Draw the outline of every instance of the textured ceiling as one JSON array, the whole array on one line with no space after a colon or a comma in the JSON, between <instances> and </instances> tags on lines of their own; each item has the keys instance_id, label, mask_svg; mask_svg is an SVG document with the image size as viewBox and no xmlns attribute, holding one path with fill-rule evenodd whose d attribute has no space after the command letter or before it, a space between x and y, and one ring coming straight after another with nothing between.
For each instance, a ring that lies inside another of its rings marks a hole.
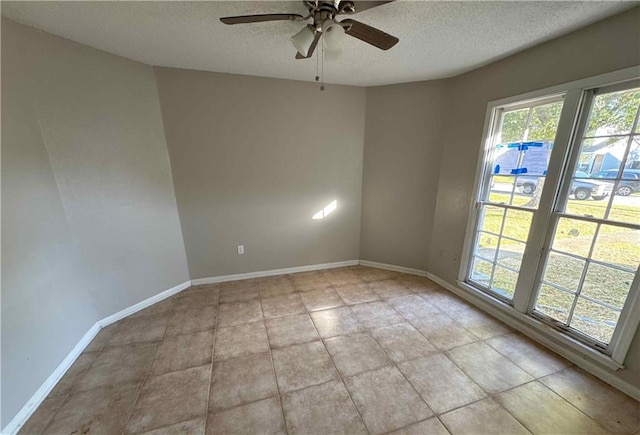
<instances>
[{"instance_id":1,"label":"textured ceiling","mask_svg":"<svg viewBox=\"0 0 640 435\"><path fill-rule=\"evenodd\" d=\"M227 26L218 21L221 16L263 13L306 13L302 2L248 1L226 2L125 2L58 1L36 2L19 2L1 1L2 15L15 21L106 51L153 65L312 81L316 72L316 59L294 60L295 51L288 39L302 27L301 23L277 22ZM325 82L362 86L369 86L450 77L460 74L524 49L559 36L634 6L636 2L513 1L509 2L472 1L462 2L427 1L399 1L351 16L353 18L377 27L400 38L400 43L386 53L353 38L346 38L341 59L324 63Z\"/></svg>"}]
</instances>

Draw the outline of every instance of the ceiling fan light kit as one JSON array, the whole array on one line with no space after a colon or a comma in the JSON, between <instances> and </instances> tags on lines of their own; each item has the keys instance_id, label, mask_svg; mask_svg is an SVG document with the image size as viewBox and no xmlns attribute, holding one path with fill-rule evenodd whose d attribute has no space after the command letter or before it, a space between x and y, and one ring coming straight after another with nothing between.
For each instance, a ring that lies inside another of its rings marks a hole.
<instances>
[{"instance_id":1,"label":"ceiling fan light kit","mask_svg":"<svg viewBox=\"0 0 640 435\"><path fill-rule=\"evenodd\" d=\"M350 15L389 3L394 1L361 1L341 0L325 1L317 0L313 1L306 0L302 2L308 10L308 16L297 14L271 14L224 17L220 19L222 23L230 25L272 21L298 21L303 22L312 19L314 23L308 24L295 35L290 38L297 51L296 59L304 59L312 57L321 36L323 40L323 46L329 51L333 52L331 56L335 58L339 55L340 47L344 34L351 36L383 50L388 50L398 43L399 39L380 30L355 20L347 19L337 22L336 17L342 15Z\"/></svg>"}]
</instances>

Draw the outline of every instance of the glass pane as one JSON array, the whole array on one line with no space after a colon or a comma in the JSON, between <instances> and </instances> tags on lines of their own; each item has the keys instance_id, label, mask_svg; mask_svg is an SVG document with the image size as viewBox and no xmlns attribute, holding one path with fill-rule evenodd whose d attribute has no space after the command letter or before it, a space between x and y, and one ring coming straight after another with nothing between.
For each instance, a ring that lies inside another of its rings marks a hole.
<instances>
[{"instance_id":1,"label":"glass pane","mask_svg":"<svg viewBox=\"0 0 640 435\"><path fill-rule=\"evenodd\" d=\"M635 188L640 189L640 179L636 180L626 180L622 179L619 183L617 193L614 197L611 206L608 218L612 220L640 225L640 190L636 191Z\"/></svg>"},{"instance_id":2,"label":"glass pane","mask_svg":"<svg viewBox=\"0 0 640 435\"><path fill-rule=\"evenodd\" d=\"M601 200L595 200L590 197L586 199L576 199L581 198L587 194L580 188L578 188L576 197L570 196L567 202L565 212L572 215L596 218L603 219L606 214L609 202ZM576 193L576 190L572 190L571 194Z\"/></svg>"},{"instance_id":3,"label":"glass pane","mask_svg":"<svg viewBox=\"0 0 640 435\"><path fill-rule=\"evenodd\" d=\"M502 238L500 248L498 254L498 263L505 266L518 271L520 270L523 255L526 244Z\"/></svg>"},{"instance_id":4,"label":"glass pane","mask_svg":"<svg viewBox=\"0 0 640 435\"><path fill-rule=\"evenodd\" d=\"M513 191L516 177L507 175L494 175L491 180L491 187L488 200L498 204L511 204L512 193Z\"/></svg>"},{"instance_id":5,"label":"glass pane","mask_svg":"<svg viewBox=\"0 0 640 435\"><path fill-rule=\"evenodd\" d=\"M508 297L508 298L512 298L514 293L518 277L518 274L506 269L499 266L496 266L495 268L492 286L491 286L494 291Z\"/></svg>"},{"instance_id":6,"label":"glass pane","mask_svg":"<svg viewBox=\"0 0 640 435\"><path fill-rule=\"evenodd\" d=\"M529 127L529 132L527 140L546 141L553 141L555 138L562 108L562 102L556 102L534 108L532 114Z\"/></svg>"},{"instance_id":7,"label":"glass pane","mask_svg":"<svg viewBox=\"0 0 640 435\"><path fill-rule=\"evenodd\" d=\"M501 207L491 206L484 206L483 209L481 230L487 232L491 232L496 234L500 234L504 215L505 209Z\"/></svg>"},{"instance_id":8,"label":"glass pane","mask_svg":"<svg viewBox=\"0 0 640 435\"><path fill-rule=\"evenodd\" d=\"M475 254L481 257L491 261L495 261L495 258L498 242L501 237L483 232L479 232L478 239Z\"/></svg>"},{"instance_id":9,"label":"glass pane","mask_svg":"<svg viewBox=\"0 0 640 435\"><path fill-rule=\"evenodd\" d=\"M564 288L571 291L577 291L586 262L569 256L551 252L548 258L543 277L544 281Z\"/></svg>"},{"instance_id":10,"label":"glass pane","mask_svg":"<svg viewBox=\"0 0 640 435\"><path fill-rule=\"evenodd\" d=\"M478 258L474 257L472 270L471 275L471 280L475 282L479 283L485 286L485 287L489 287L491 277L493 269L493 264Z\"/></svg>"},{"instance_id":11,"label":"glass pane","mask_svg":"<svg viewBox=\"0 0 640 435\"><path fill-rule=\"evenodd\" d=\"M619 317L619 313L583 298L579 297L570 326L575 329L603 343L609 343L612 336Z\"/></svg>"},{"instance_id":12,"label":"glass pane","mask_svg":"<svg viewBox=\"0 0 640 435\"><path fill-rule=\"evenodd\" d=\"M640 230L629 229L610 225L602 225L597 238L592 255L592 259L627 268L635 272L640 264Z\"/></svg>"},{"instance_id":13,"label":"glass pane","mask_svg":"<svg viewBox=\"0 0 640 435\"><path fill-rule=\"evenodd\" d=\"M597 224L581 220L565 218L560 218L555 232L552 249L565 252L584 257L588 257Z\"/></svg>"},{"instance_id":14,"label":"glass pane","mask_svg":"<svg viewBox=\"0 0 640 435\"><path fill-rule=\"evenodd\" d=\"M512 210L507 210L506 215L505 222L502 235L522 241L522 242L526 242L528 237L532 218L532 212L515 210L511 209Z\"/></svg>"},{"instance_id":15,"label":"glass pane","mask_svg":"<svg viewBox=\"0 0 640 435\"><path fill-rule=\"evenodd\" d=\"M599 136L629 133L637 114L640 103L640 89L633 89L624 91L597 95L594 99L593 104L589 118L586 136Z\"/></svg>"},{"instance_id":16,"label":"glass pane","mask_svg":"<svg viewBox=\"0 0 640 435\"><path fill-rule=\"evenodd\" d=\"M634 278L634 274L616 269L604 266L598 264L590 263L582 289L582 294L591 298L610 305L618 309L622 309L627 297L629 290Z\"/></svg>"},{"instance_id":17,"label":"glass pane","mask_svg":"<svg viewBox=\"0 0 640 435\"><path fill-rule=\"evenodd\" d=\"M502 121L500 138L498 142L503 143L517 142L522 141L525 133L527 120L529 109L528 108L513 111L505 112L502 117Z\"/></svg>"},{"instance_id":18,"label":"glass pane","mask_svg":"<svg viewBox=\"0 0 640 435\"><path fill-rule=\"evenodd\" d=\"M563 323L567 323L569 314L574 300L574 295L543 284L541 287L537 300L535 309L540 312Z\"/></svg>"}]
</instances>

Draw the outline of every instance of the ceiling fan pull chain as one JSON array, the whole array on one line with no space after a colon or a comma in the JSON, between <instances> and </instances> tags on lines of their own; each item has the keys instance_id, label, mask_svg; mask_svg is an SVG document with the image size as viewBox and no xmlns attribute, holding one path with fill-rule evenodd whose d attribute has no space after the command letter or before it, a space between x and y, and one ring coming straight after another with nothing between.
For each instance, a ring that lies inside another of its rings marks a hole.
<instances>
[{"instance_id":1,"label":"ceiling fan pull chain","mask_svg":"<svg viewBox=\"0 0 640 435\"><path fill-rule=\"evenodd\" d=\"M320 90L323 91L325 90L324 81L324 52L325 52L324 48L324 44L322 44L321 49L321 57L322 55L321 62L321 83Z\"/></svg>"}]
</instances>

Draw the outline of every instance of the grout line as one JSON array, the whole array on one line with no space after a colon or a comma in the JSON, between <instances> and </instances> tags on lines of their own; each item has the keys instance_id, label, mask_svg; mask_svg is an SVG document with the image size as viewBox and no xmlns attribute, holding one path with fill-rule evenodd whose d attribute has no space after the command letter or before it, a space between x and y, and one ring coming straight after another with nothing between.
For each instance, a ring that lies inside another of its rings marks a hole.
<instances>
[{"instance_id":1,"label":"grout line","mask_svg":"<svg viewBox=\"0 0 640 435\"><path fill-rule=\"evenodd\" d=\"M218 294L216 310L216 316L214 328L214 334L212 346L211 351L211 365L209 377L209 382L207 395L206 399L206 403L204 421L204 429L206 434L206 432L209 420L209 410L210 404L211 392L213 385L213 373L215 362L215 348L218 332L218 326L220 310L220 305L221 289L218 286L214 287L217 290Z\"/></svg>"},{"instance_id":2,"label":"grout line","mask_svg":"<svg viewBox=\"0 0 640 435\"><path fill-rule=\"evenodd\" d=\"M264 326L267 337L267 343L269 350L268 350L271 367L272 369L273 379L276 385L276 393L281 413L282 421L284 426L284 430L289 433L287 422L284 411L282 402L282 398L278 381L277 373L275 369L275 365L273 360L273 356L269 334L268 329L266 323L266 319L264 315L264 311L262 301L262 292L260 289L259 294L260 307ZM287 279L290 280L290 279L287 275Z\"/></svg>"}]
</instances>

